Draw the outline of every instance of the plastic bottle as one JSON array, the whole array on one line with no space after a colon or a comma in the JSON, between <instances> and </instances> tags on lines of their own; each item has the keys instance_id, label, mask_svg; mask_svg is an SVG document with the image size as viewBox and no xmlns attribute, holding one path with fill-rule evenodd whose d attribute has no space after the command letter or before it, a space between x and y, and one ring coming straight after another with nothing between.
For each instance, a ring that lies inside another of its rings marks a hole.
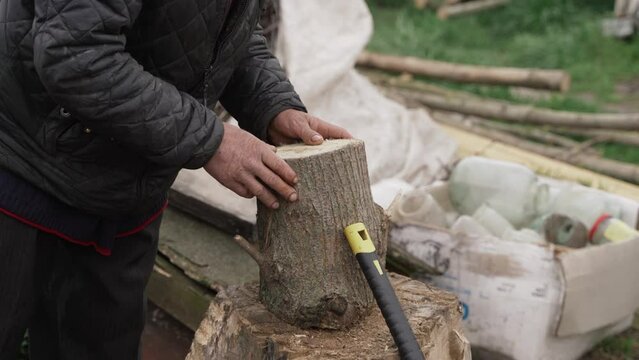
<instances>
[{"instance_id":1,"label":"plastic bottle","mask_svg":"<svg viewBox=\"0 0 639 360\"><path fill-rule=\"evenodd\" d=\"M621 213L621 206L615 202L611 196L604 192L580 186L572 186L560 192L552 202L551 213L561 214L570 217L579 221L585 225L587 229L591 229L599 218L604 214L608 214L613 217L620 217Z\"/></svg>"},{"instance_id":2,"label":"plastic bottle","mask_svg":"<svg viewBox=\"0 0 639 360\"><path fill-rule=\"evenodd\" d=\"M454 233L462 233L468 235L482 236L493 235L474 219L471 216L463 215L458 218L452 225L450 230Z\"/></svg>"},{"instance_id":3,"label":"plastic bottle","mask_svg":"<svg viewBox=\"0 0 639 360\"><path fill-rule=\"evenodd\" d=\"M484 228L488 231L495 236L500 237L507 231L514 230L513 226L499 213L487 205L483 205L473 214L472 218Z\"/></svg>"},{"instance_id":4,"label":"plastic bottle","mask_svg":"<svg viewBox=\"0 0 639 360\"><path fill-rule=\"evenodd\" d=\"M391 206L391 218L393 222L399 225L407 224L427 226L435 226L445 228L448 226L445 212L433 197L423 188L419 188L412 191L400 195Z\"/></svg>"},{"instance_id":5,"label":"plastic bottle","mask_svg":"<svg viewBox=\"0 0 639 360\"><path fill-rule=\"evenodd\" d=\"M530 169L521 165L478 157L469 157L459 162L453 171L450 178L449 193L451 201L460 213L468 215L473 214L483 205L487 205L499 213L515 227L520 227L529 223L540 214L547 212L549 202L548 185L538 183L536 175Z\"/></svg>"},{"instance_id":6,"label":"plastic bottle","mask_svg":"<svg viewBox=\"0 0 639 360\"><path fill-rule=\"evenodd\" d=\"M502 235L503 240L511 241L521 243L525 243L543 245L547 243L540 234L531 229L521 229L523 230L507 229Z\"/></svg>"},{"instance_id":7,"label":"plastic bottle","mask_svg":"<svg viewBox=\"0 0 639 360\"><path fill-rule=\"evenodd\" d=\"M610 243L617 243L635 239L639 239L639 232L628 225L624 222L607 214L605 214L595 221L595 223L591 229L589 234L591 242L596 245L600 245Z\"/></svg>"}]
</instances>

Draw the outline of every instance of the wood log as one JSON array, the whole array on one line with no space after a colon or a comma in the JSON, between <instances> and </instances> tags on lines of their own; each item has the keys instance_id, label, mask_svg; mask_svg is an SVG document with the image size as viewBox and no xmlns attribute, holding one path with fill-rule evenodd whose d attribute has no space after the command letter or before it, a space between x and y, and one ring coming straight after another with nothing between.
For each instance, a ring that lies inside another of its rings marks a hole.
<instances>
[{"instance_id":1,"label":"wood log","mask_svg":"<svg viewBox=\"0 0 639 360\"><path fill-rule=\"evenodd\" d=\"M577 141L567 137L555 134L549 131L544 130L537 127L523 127L518 125L501 123L492 121L482 121L481 125L486 128L504 131L511 134L521 137L528 138L540 143L566 148L572 151L575 149L579 149L593 156L601 156L600 152L590 147L596 143L601 142L605 139L598 137L596 141L591 143L587 146L582 142Z\"/></svg>"},{"instance_id":2,"label":"wood log","mask_svg":"<svg viewBox=\"0 0 639 360\"><path fill-rule=\"evenodd\" d=\"M561 128L556 130L558 133L576 135L591 137L600 137L606 140L606 142L611 142L633 146L639 146L639 132L616 131L610 130L584 129L565 128Z\"/></svg>"},{"instance_id":3,"label":"wood log","mask_svg":"<svg viewBox=\"0 0 639 360\"><path fill-rule=\"evenodd\" d=\"M446 62L409 57L404 57L367 52L363 52L358 58L357 62L359 66L376 68L382 70L402 73L406 72L417 75L457 82L496 85L515 86L554 90L565 92L570 88L571 78L569 74L561 70L554 70L504 67L492 67L475 65L457 64Z\"/></svg>"},{"instance_id":4,"label":"wood log","mask_svg":"<svg viewBox=\"0 0 639 360\"><path fill-rule=\"evenodd\" d=\"M424 9L428 6L429 0L414 0L414 4L417 9Z\"/></svg>"},{"instance_id":5,"label":"wood log","mask_svg":"<svg viewBox=\"0 0 639 360\"><path fill-rule=\"evenodd\" d=\"M620 179L634 183L639 185L639 166L613 160L601 158L583 153L568 153L566 149L547 146L535 143L507 133L507 132L484 128L478 125L478 121L468 121L467 117L463 115L455 113L434 111L430 113L435 121L448 125L470 131L484 137L506 144L510 145L551 158L567 162L571 164ZM566 158L568 154L571 158Z\"/></svg>"},{"instance_id":6,"label":"wood log","mask_svg":"<svg viewBox=\"0 0 639 360\"><path fill-rule=\"evenodd\" d=\"M374 299L343 234L344 227L357 222L364 222L375 243L380 259L385 259L387 243L388 221L382 209L372 201L363 141L357 140L330 140L319 146L291 145L278 148L278 155L294 169L300 178L297 187L299 199L296 203L283 203L279 210L272 210L258 204L257 229L257 249L250 252L260 267L260 298L269 310L286 322L305 328L312 327L339 329L350 326L368 314L374 303ZM245 243L248 248L254 245Z\"/></svg>"},{"instance_id":7,"label":"wood log","mask_svg":"<svg viewBox=\"0 0 639 360\"><path fill-rule=\"evenodd\" d=\"M610 114L596 113L579 113L538 108L526 105L517 105L497 100L450 97L400 90L396 91L407 99L418 102L432 109L459 113L484 118L506 120L523 124L547 125L565 128L577 128L629 130L639 130L639 113L629 113L625 114L619 113Z\"/></svg>"},{"instance_id":8,"label":"wood log","mask_svg":"<svg viewBox=\"0 0 639 360\"><path fill-rule=\"evenodd\" d=\"M475 0L452 5L448 5L440 7L437 13L437 15L440 19L445 20L451 17L455 17L460 16L467 15L501 6L508 4L511 0Z\"/></svg>"},{"instance_id":9,"label":"wood log","mask_svg":"<svg viewBox=\"0 0 639 360\"><path fill-rule=\"evenodd\" d=\"M258 300L258 285L231 288L222 292L215 298L195 335L187 360L208 360L227 359L231 360L320 359L385 359L399 359L397 349L379 310L375 310L362 321L347 330L329 331L313 329L300 329L283 322L266 309ZM461 329L461 313L458 300L454 295L407 278L391 274L391 281L427 360L471 360L470 347Z\"/></svg>"}]
</instances>

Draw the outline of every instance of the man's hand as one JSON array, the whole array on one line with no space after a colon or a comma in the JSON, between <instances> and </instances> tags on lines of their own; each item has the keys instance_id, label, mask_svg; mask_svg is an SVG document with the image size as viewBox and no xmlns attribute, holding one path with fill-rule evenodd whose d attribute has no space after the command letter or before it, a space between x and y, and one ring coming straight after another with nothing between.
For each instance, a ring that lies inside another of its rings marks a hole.
<instances>
[{"instance_id":1,"label":"man's hand","mask_svg":"<svg viewBox=\"0 0 639 360\"><path fill-rule=\"evenodd\" d=\"M225 132L221 143L217 151L204 167L207 172L225 186L239 195L246 198L251 198L255 196L268 207L275 209L279 208L279 202L271 190L276 192L285 199L289 201L296 201L298 196L293 186L298 180L297 176L291 167L275 154L276 148L263 142L247 132L229 124L224 124Z\"/></svg>"},{"instance_id":2,"label":"man's hand","mask_svg":"<svg viewBox=\"0 0 639 360\"><path fill-rule=\"evenodd\" d=\"M268 130L268 134L271 142L277 146L297 142L301 140L308 145L318 145L322 143L325 138L340 139L349 139L353 137L348 131L338 126L333 125L303 112L295 110L285 110L276 116L272 122Z\"/></svg>"}]
</instances>

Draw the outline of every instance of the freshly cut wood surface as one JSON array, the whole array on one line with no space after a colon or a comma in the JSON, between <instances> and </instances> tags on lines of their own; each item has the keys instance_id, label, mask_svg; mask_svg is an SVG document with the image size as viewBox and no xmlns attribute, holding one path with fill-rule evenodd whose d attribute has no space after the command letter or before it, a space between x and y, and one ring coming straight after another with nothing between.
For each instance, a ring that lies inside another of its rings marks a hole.
<instances>
[{"instance_id":1,"label":"freshly cut wood surface","mask_svg":"<svg viewBox=\"0 0 639 360\"><path fill-rule=\"evenodd\" d=\"M368 359L378 360L400 359L397 350L379 309L375 308L370 315L349 329L332 331L312 329L301 329L283 322L273 315L258 300L258 285L247 285L240 287L232 287L218 294L212 303L194 338L187 360L215 360L219 359L240 360L284 359ZM461 323L461 313L458 299L452 294L398 275L391 274L391 282L427 360L471 360L470 346L463 334Z\"/></svg>"},{"instance_id":2,"label":"freshly cut wood surface","mask_svg":"<svg viewBox=\"0 0 639 360\"><path fill-rule=\"evenodd\" d=\"M560 70L532 69L520 68L498 67L458 64L412 57L404 57L367 52L363 52L358 58L357 65L395 72L405 72L417 75L458 82L499 85L516 86L563 91L567 91L570 87L571 79L570 75L564 71Z\"/></svg>"}]
</instances>

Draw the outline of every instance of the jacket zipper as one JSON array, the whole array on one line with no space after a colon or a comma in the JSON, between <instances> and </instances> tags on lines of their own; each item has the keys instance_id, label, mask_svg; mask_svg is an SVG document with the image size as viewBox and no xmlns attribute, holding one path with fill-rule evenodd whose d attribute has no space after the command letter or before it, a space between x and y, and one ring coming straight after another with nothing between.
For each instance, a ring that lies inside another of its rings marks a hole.
<instances>
[{"instance_id":1,"label":"jacket zipper","mask_svg":"<svg viewBox=\"0 0 639 360\"><path fill-rule=\"evenodd\" d=\"M224 33L223 34L222 38L216 42L216 46L210 59L208 67L205 69L203 83L203 88L202 92L203 96L203 103L205 107L207 107L208 97L208 81L209 75L213 67L214 62L218 57L221 50L230 36L239 27L240 21L235 21L230 29L223 25L223 29L220 31ZM243 18L248 9L248 0L239 0L238 6L241 6L241 12L236 16L232 16L238 19ZM230 20L226 19L225 23Z\"/></svg>"}]
</instances>

